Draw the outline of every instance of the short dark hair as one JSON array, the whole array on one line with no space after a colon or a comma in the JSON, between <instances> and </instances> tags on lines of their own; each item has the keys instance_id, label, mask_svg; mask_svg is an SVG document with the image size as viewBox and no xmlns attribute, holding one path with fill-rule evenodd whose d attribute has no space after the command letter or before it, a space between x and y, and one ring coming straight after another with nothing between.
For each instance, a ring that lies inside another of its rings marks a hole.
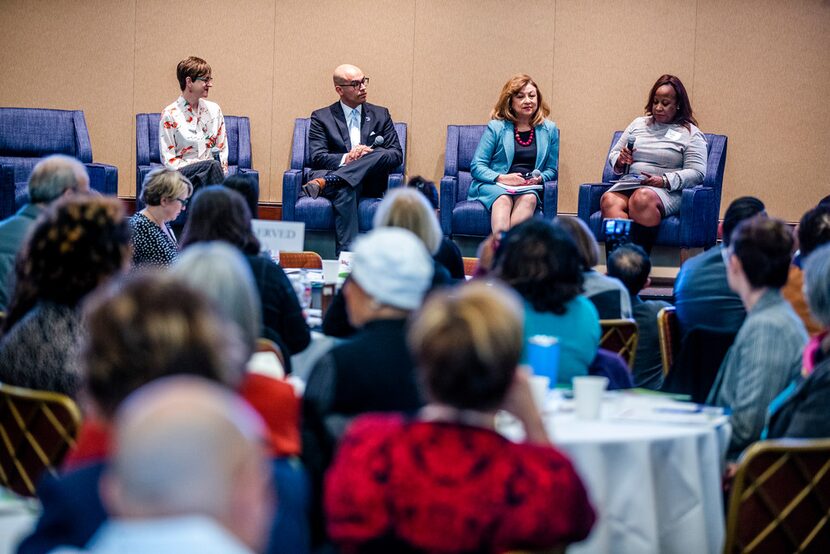
<instances>
[{"instance_id":1,"label":"short dark hair","mask_svg":"<svg viewBox=\"0 0 830 554\"><path fill-rule=\"evenodd\" d=\"M565 313L567 303L581 293L584 279L578 250L574 241L566 231L560 227L538 218L532 218L512 228L505 236L501 242L495 256L495 275L513 288L539 312L552 312L560 315Z\"/></svg>"},{"instance_id":2,"label":"short dark hair","mask_svg":"<svg viewBox=\"0 0 830 554\"><path fill-rule=\"evenodd\" d=\"M830 206L830 195L827 195L818 202L817 206Z\"/></svg>"},{"instance_id":3,"label":"short dark hair","mask_svg":"<svg viewBox=\"0 0 830 554\"><path fill-rule=\"evenodd\" d=\"M247 176L237 174L226 177L222 184L227 187L240 193L245 199L248 205L252 217L257 219L258 213L258 203L259 199L255 184L252 178Z\"/></svg>"},{"instance_id":4,"label":"short dark hair","mask_svg":"<svg viewBox=\"0 0 830 554\"><path fill-rule=\"evenodd\" d=\"M722 241L725 246L729 246L732 233L739 223L756 215L765 213L765 207L763 203L760 199L750 196L744 196L738 198L731 202L724 216L722 231Z\"/></svg>"},{"instance_id":5,"label":"short dark hair","mask_svg":"<svg viewBox=\"0 0 830 554\"><path fill-rule=\"evenodd\" d=\"M675 90L678 107L673 123L679 124L688 128L691 123L697 126L697 122L694 117L688 94L683 84L678 77L668 74L664 74L655 82L650 91L645 109L646 115L652 115L653 104L655 95L658 88L665 85L670 85Z\"/></svg>"},{"instance_id":6,"label":"short dark hair","mask_svg":"<svg viewBox=\"0 0 830 554\"><path fill-rule=\"evenodd\" d=\"M245 200L240 193L221 185L212 185L201 189L196 193L189 209L189 216L184 228L181 244L182 249L193 243L218 240L227 242L238 248L245 254L256 255L260 252L261 246L252 229L250 211Z\"/></svg>"},{"instance_id":7,"label":"short dark hair","mask_svg":"<svg viewBox=\"0 0 830 554\"><path fill-rule=\"evenodd\" d=\"M17 259L15 289L6 323L7 329L24 316L38 301L45 300L74 308L89 293L108 278L122 270L129 257L130 232L121 201L113 197L77 195L61 198L49 206L36 222Z\"/></svg>"},{"instance_id":8,"label":"short dark hair","mask_svg":"<svg viewBox=\"0 0 830 554\"><path fill-rule=\"evenodd\" d=\"M439 194L434 182L426 179L419 175L411 178L407 183L407 187L415 188L427 198L434 209L439 209Z\"/></svg>"},{"instance_id":9,"label":"short dark hair","mask_svg":"<svg viewBox=\"0 0 830 554\"><path fill-rule=\"evenodd\" d=\"M134 273L95 293L84 306L81 360L86 388L104 416L111 419L123 400L132 392L148 382L173 374L193 374L236 387L243 373L248 352L242 343L236 328L223 322L213 303L170 273L145 271Z\"/></svg>"},{"instance_id":10,"label":"short dark hair","mask_svg":"<svg viewBox=\"0 0 830 554\"><path fill-rule=\"evenodd\" d=\"M804 214L799 223L798 234L800 254L802 258L805 258L811 253L820 246L826 243L830 242L830 204L824 206L820 205L810 210Z\"/></svg>"},{"instance_id":11,"label":"short dark hair","mask_svg":"<svg viewBox=\"0 0 830 554\"><path fill-rule=\"evenodd\" d=\"M619 279L625 286L631 296L637 295L644 287L648 279L652 265L649 256L642 247L630 243L619 246L609 257L607 271L608 275Z\"/></svg>"},{"instance_id":12,"label":"short dark hair","mask_svg":"<svg viewBox=\"0 0 830 554\"><path fill-rule=\"evenodd\" d=\"M186 58L178 63L176 73L179 84L182 91L186 88L186 78L190 77L192 81L198 78L209 78L212 73L211 67L204 59L194 56Z\"/></svg>"},{"instance_id":13,"label":"short dark hair","mask_svg":"<svg viewBox=\"0 0 830 554\"><path fill-rule=\"evenodd\" d=\"M777 219L757 215L740 223L732 235L732 241L729 248L740 261L747 279L753 288L771 287L779 289L787 283L794 241L791 230L785 223Z\"/></svg>"}]
</instances>

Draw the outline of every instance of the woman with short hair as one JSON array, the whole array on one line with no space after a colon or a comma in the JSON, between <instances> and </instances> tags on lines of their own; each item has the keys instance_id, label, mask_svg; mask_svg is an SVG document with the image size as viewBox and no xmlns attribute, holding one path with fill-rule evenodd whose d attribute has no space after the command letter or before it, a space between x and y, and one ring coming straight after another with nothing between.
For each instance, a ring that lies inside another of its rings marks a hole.
<instances>
[{"instance_id":1,"label":"woman with short hair","mask_svg":"<svg viewBox=\"0 0 830 554\"><path fill-rule=\"evenodd\" d=\"M529 389L526 373L516 370L523 344L521 303L511 291L494 283L477 282L433 294L413 321L408 338L429 402L415 417L387 414L364 415L353 423L343 439L327 477L325 503L330 537L346 552L496 552L557 547L586 538L596 518L582 483L570 462L552 447ZM525 443L513 443L495 432L495 414L500 408L512 412L527 430Z\"/></svg>"},{"instance_id":2,"label":"woman with short hair","mask_svg":"<svg viewBox=\"0 0 830 554\"><path fill-rule=\"evenodd\" d=\"M182 211L186 209L193 188L189 180L180 173L174 170L159 168L149 173L143 182L140 199L146 206L130 218L129 223L132 232L133 254L133 264L137 266L146 265L165 266L170 264L175 260L178 253L177 239L170 223L176 219Z\"/></svg>"}]
</instances>

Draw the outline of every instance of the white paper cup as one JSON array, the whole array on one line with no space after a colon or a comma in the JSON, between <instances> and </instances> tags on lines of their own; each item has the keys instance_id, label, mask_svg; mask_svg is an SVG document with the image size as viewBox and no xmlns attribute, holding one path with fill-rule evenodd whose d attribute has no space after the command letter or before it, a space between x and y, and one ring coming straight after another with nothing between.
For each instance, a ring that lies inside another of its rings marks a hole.
<instances>
[{"instance_id":1,"label":"white paper cup","mask_svg":"<svg viewBox=\"0 0 830 554\"><path fill-rule=\"evenodd\" d=\"M575 403L575 412L578 419L595 420L599 418L600 410L603 394L608 384L608 378L601 376L582 376L573 378L573 388Z\"/></svg>"},{"instance_id":2,"label":"white paper cup","mask_svg":"<svg viewBox=\"0 0 830 554\"><path fill-rule=\"evenodd\" d=\"M326 284L335 283L337 282L339 269L339 260L322 260L323 268L323 279Z\"/></svg>"},{"instance_id":3,"label":"white paper cup","mask_svg":"<svg viewBox=\"0 0 830 554\"><path fill-rule=\"evenodd\" d=\"M529 378L529 382L532 396L539 412L543 413L545 408L549 391L550 382L550 378L546 376L531 375Z\"/></svg>"}]
</instances>

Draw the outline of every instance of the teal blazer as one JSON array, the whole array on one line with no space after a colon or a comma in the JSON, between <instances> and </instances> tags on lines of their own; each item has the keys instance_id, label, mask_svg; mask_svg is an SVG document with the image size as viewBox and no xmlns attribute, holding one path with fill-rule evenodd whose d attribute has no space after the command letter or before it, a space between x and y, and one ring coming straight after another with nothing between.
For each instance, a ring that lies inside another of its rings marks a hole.
<instances>
[{"instance_id":1,"label":"teal blazer","mask_svg":"<svg viewBox=\"0 0 830 554\"><path fill-rule=\"evenodd\" d=\"M499 175L507 173L512 164L515 153L514 125L511 121L493 119L489 122L471 161L471 173L473 180L468 191L468 200L481 200L488 209L499 195L506 192L494 183ZM537 155L534 167L542 172L543 182L556 180L558 175L559 139L559 130L555 123L545 119L541 124L535 127L535 140L537 148Z\"/></svg>"}]
</instances>

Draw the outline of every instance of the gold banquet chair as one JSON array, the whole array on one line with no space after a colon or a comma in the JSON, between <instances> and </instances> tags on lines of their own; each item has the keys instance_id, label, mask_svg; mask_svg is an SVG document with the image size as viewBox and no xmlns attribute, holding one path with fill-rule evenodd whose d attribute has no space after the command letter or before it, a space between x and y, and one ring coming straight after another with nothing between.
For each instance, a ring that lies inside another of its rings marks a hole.
<instances>
[{"instance_id":1,"label":"gold banquet chair","mask_svg":"<svg viewBox=\"0 0 830 554\"><path fill-rule=\"evenodd\" d=\"M601 328L600 348L614 352L620 355L627 362L629 369L633 368L638 341L638 328L634 320L624 319L606 319L600 320Z\"/></svg>"},{"instance_id":2,"label":"gold banquet chair","mask_svg":"<svg viewBox=\"0 0 830 554\"><path fill-rule=\"evenodd\" d=\"M478 265L479 259L475 257L462 257L464 272L465 276L473 276Z\"/></svg>"},{"instance_id":3,"label":"gold banquet chair","mask_svg":"<svg viewBox=\"0 0 830 554\"><path fill-rule=\"evenodd\" d=\"M783 439L758 442L750 446L740 458L728 510L725 554L759 554L789 552L805 552L826 553L830 551L830 439L812 440Z\"/></svg>"},{"instance_id":4,"label":"gold banquet chair","mask_svg":"<svg viewBox=\"0 0 830 554\"><path fill-rule=\"evenodd\" d=\"M678 321L675 307L670 306L659 310L657 317L657 323L662 364L664 377L668 374L672 366L675 355L679 352L680 346L680 334Z\"/></svg>"},{"instance_id":5,"label":"gold banquet chair","mask_svg":"<svg viewBox=\"0 0 830 554\"><path fill-rule=\"evenodd\" d=\"M280 267L285 268L312 269L322 269L322 259L320 255L315 252L310 251L298 252L292 252L280 251Z\"/></svg>"},{"instance_id":6,"label":"gold banquet chair","mask_svg":"<svg viewBox=\"0 0 830 554\"><path fill-rule=\"evenodd\" d=\"M81 414L75 402L67 396L54 392L25 389L0 383L0 484L22 496L34 496L36 483L41 474L47 470L56 474L56 468L70 448L74 446L81 420Z\"/></svg>"}]
</instances>

